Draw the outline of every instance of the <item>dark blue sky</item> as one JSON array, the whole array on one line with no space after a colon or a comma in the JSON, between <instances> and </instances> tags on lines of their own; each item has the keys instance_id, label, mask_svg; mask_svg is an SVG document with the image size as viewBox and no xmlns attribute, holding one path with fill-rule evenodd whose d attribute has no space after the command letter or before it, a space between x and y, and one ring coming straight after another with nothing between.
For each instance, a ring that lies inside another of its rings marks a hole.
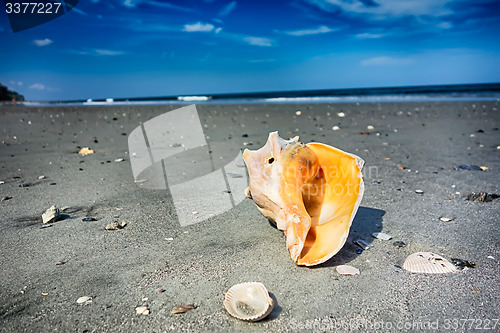
<instances>
[{"instance_id":1,"label":"dark blue sky","mask_svg":"<svg viewBox=\"0 0 500 333\"><path fill-rule=\"evenodd\" d=\"M73 10L54 20L28 30L12 33L5 11L0 14L0 82L34 100L77 99L119 97L163 96L169 95L284 90L500 82L500 2L491 0L302 0L279 1L239 0L171 1L149 0L81 0Z\"/></svg>"}]
</instances>

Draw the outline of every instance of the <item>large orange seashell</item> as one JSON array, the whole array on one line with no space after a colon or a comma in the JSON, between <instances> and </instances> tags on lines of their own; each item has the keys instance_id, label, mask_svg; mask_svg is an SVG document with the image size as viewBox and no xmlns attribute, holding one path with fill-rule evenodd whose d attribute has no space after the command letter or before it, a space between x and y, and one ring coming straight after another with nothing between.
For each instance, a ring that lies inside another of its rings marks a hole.
<instances>
[{"instance_id":1,"label":"large orange seashell","mask_svg":"<svg viewBox=\"0 0 500 333\"><path fill-rule=\"evenodd\" d=\"M293 261L299 265L313 266L324 262L336 254L343 246L347 238L352 221L357 211L364 192L364 185L361 171L364 164L363 160L357 156L324 144L318 143L303 144L298 137L288 140L281 139L277 132L271 132L265 146L258 150L253 151L246 149L243 154L249 175L249 187L246 194L255 202L260 212L286 234L286 244Z\"/></svg>"}]
</instances>

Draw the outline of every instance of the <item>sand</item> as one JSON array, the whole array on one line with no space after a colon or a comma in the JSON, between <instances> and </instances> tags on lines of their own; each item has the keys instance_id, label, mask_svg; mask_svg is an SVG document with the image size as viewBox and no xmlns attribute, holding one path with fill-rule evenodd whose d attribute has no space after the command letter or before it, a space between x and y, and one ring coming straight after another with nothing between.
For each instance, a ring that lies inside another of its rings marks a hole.
<instances>
[{"instance_id":1,"label":"sand","mask_svg":"<svg viewBox=\"0 0 500 333\"><path fill-rule=\"evenodd\" d=\"M180 106L10 107L0 106L0 181L0 198L12 197L0 202L0 332L166 332L171 331L270 332L348 330L371 331L383 329L398 331L437 329L441 331L500 328L499 219L499 202L472 202L462 199L466 193L482 191L499 193L500 157L500 102L469 102L403 102L399 103L198 105L198 111L210 140L234 142L242 147L259 148L264 144L270 131L278 130L283 137L299 136L303 142L320 141L358 155L365 160L365 193L345 247L328 262L315 268L297 267L287 253L283 233L271 226L248 198L227 212L187 227L180 227L171 198L166 191L140 189L134 182L127 147L127 135L141 123ZM262 281L278 303L268 319L255 323L242 322L229 316L222 304L225 292L234 284L247 281ZM431 251L448 258L459 258L474 261L477 266L454 274L440 275L412 274L401 269L406 256L417 251ZM43 229L40 215L52 205L66 208L62 219ZM342 263L360 269L360 276L340 276L334 268ZM199 307L184 314L170 314L176 305L192 303ZM371 241L374 246L360 254L353 242L356 238ZM487 171L454 170L459 163L489 167ZM122 230L108 231L104 227L115 220L128 222ZM370 235L378 230L393 235L390 241L376 240ZM148 316L137 316L134 308L145 305L151 310ZM84 156L76 154L82 146L94 149L95 154ZM76 304L80 296L92 296L92 303ZM392 246L396 240L407 242L406 248ZM82 222L85 216L94 217L97 221ZM440 217L454 218L449 222L441 222Z\"/></svg>"}]
</instances>

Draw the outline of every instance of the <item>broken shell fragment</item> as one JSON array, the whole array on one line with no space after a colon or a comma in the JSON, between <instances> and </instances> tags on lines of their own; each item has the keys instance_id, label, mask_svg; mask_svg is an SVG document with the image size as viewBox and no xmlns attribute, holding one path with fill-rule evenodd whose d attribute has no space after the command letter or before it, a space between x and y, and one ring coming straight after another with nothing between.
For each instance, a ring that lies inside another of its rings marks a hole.
<instances>
[{"instance_id":1,"label":"broken shell fragment","mask_svg":"<svg viewBox=\"0 0 500 333\"><path fill-rule=\"evenodd\" d=\"M229 314L238 319L245 321L258 321L269 315L272 311L274 306L274 302L264 285L260 282L248 282L235 285L229 289L225 296L224 305Z\"/></svg>"},{"instance_id":2,"label":"broken shell fragment","mask_svg":"<svg viewBox=\"0 0 500 333\"><path fill-rule=\"evenodd\" d=\"M44 213L42 215L42 223L46 224L47 223L54 222L58 220L60 216L60 210L54 205L53 205Z\"/></svg>"},{"instance_id":3,"label":"broken shell fragment","mask_svg":"<svg viewBox=\"0 0 500 333\"><path fill-rule=\"evenodd\" d=\"M81 296L83 297L79 297L76 302L78 304L87 304L92 302L92 297L88 296Z\"/></svg>"},{"instance_id":4,"label":"broken shell fragment","mask_svg":"<svg viewBox=\"0 0 500 333\"><path fill-rule=\"evenodd\" d=\"M441 217L440 216L440 220L443 222L448 222L453 221L453 218Z\"/></svg>"},{"instance_id":5,"label":"broken shell fragment","mask_svg":"<svg viewBox=\"0 0 500 333\"><path fill-rule=\"evenodd\" d=\"M197 308L197 306L193 304L189 304L185 305L180 305L174 308L171 312L173 314L181 314L191 310Z\"/></svg>"},{"instance_id":6,"label":"broken shell fragment","mask_svg":"<svg viewBox=\"0 0 500 333\"><path fill-rule=\"evenodd\" d=\"M383 240L388 240L392 239L392 236L388 234L381 232L376 232L371 235L375 238Z\"/></svg>"},{"instance_id":7,"label":"broken shell fragment","mask_svg":"<svg viewBox=\"0 0 500 333\"><path fill-rule=\"evenodd\" d=\"M271 132L265 146L258 150L244 150L243 157L249 173L249 189L247 194L255 203L259 211L268 219L275 223L278 229L284 231L286 238L286 245L294 262L299 265L313 266L323 263L340 251L347 239L350 227L363 196L364 186L361 170L364 164L363 160L357 156L322 143L302 143L297 136L289 140L285 140L279 137L278 132Z\"/></svg>"},{"instance_id":8,"label":"broken shell fragment","mask_svg":"<svg viewBox=\"0 0 500 333\"><path fill-rule=\"evenodd\" d=\"M336 270L339 274L344 275L359 275L360 273L359 269L349 265L340 265L336 267Z\"/></svg>"},{"instance_id":9,"label":"broken shell fragment","mask_svg":"<svg viewBox=\"0 0 500 333\"><path fill-rule=\"evenodd\" d=\"M393 246L400 248L405 247L407 244L405 242L401 241L395 241L393 244Z\"/></svg>"},{"instance_id":10,"label":"broken shell fragment","mask_svg":"<svg viewBox=\"0 0 500 333\"><path fill-rule=\"evenodd\" d=\"M475 262L457 258L451 258L451 262L457 267L461 269L470 268L475 268L476 266Z\"/></svg>"},{"instance_id":11,"label":"broken shell fragment","mask_svg":"<svg viewBox=\"0 0 500 333\"><path fill-rule=\"evenodd\" d=\"M94 152L94 150L87 148L89 147L86 147L82 148L79 152L79 154L83 156L87 155L95 153Z\"/></svg>"},{"instance_id":12,"label":"broken shell fragment","mask_svg":"<svg viewBox=\"0 0 500 333\"><path fill-rule=\"evenodd\" d=\"M139 315L149 315L150 313L150 309L149 311L148 307L144 306L139 306L141 307L136 307L136 314Z\"/></svg>"},{"instance_id":13,"label":"broken shell fragment","mask_svg":"<svg viewBox=\"0 0 500 333\"><path fill-rule=\"evenodd\" d=\"M125 221L120 223L116 222L110 223L104 228L107 230L117 230L122 229L128 224Z\"/></svg>"},{"instance_id":14,"label":"broken shell fragment","mask_svg":"<svg viewBox=\"0 0 500 333\"><path fill-rule=\"evenodd\" d=\"M454 169L459 170L478 171L484 171L481 167L476 165L462 164L463 165L459 165Z\"/></svg>"},{"instance_id":15,"label":"broken shell fragment","mask_svg":"<svg viewBox=\"0 0 500 333\"><path fill-rule=\"evenodd\" d=\"M434 274L449 273L456 272L457 268L445 258L439 255L429 252L418 252L414 253L407 257L403 265L403 268L408 271L415 273L427 273Z\"/></svg>"},{"instance_id":16,"label":"broken shell fragment","mask_svg":"<svg viewBox=\"0 0 500 333\"><path fill-rule=\"evenodd\" d=\"M496 193L479 192L477 193L472 193L468 194L465 198L469 201L486 202L490 202L500 198L500 195Z\"/></svg>"},{"instance_id":17,"label":"broken shell fragment","mask_svg":"<svg viewBox=\"0 0 500 333\"><path fill-rule=\"evenodd\" d=\"M354 241L354 244L359 246L360 248L364 250L368 250L371 247L373 247L373 245L361 239L359 239Z\"/></svg>"}]
</instances>

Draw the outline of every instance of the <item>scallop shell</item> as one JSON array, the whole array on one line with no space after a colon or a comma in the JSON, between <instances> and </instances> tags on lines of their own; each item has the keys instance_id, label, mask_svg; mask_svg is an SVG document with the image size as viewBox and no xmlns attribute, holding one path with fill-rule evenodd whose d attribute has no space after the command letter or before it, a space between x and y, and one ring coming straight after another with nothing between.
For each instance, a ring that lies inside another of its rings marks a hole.
<instances>
[{"instance_id":1,"label":"scallop shell","mask_svg":"<svg viewBox=\"0 0 500 333\"><path fill-rule=\"evenodd\" d=\"M434 274L449 273L456 272L457 268L445 258L439 255L429 252L419 252L411 254L407 257L403 265L403 268L408 271L415 273L429 273Z\"/></svg>"},{"instance_id":2,"label":"scallop shell","mask_svg":"<svg viewBox=\"0 0 500 333\"><path fill-rule=\"evenodd\" d=\"M235 285L229 289L225 296L224 305L229 314L238 319L246 321L258 321L266 317L272 312L274 305L273 299L270 297L268 292L264 285L260 282L246 282Z\"/></svg>"},{"instance_id":3,"label":"scallop shell","mask_svg":"<svg viewBox=\"0 0 500 333\"><path fill-rule=\"evenodd\" d=\"M253 200L262 214L276 224L277 228L285 232L287 248L293 261L299 265L311 266L321 264L337 253L343 246L348 236L350 227L363 196L364 186L361 170L365 162L361 158L325 144L317 143L302 144L298 137L288 140L281 139L277 132L271 132L265 146L258 150L253 151L246 149L242 155L247 167L249 176L249 188L246 195Z\"/></svg>"}]
</instances>

